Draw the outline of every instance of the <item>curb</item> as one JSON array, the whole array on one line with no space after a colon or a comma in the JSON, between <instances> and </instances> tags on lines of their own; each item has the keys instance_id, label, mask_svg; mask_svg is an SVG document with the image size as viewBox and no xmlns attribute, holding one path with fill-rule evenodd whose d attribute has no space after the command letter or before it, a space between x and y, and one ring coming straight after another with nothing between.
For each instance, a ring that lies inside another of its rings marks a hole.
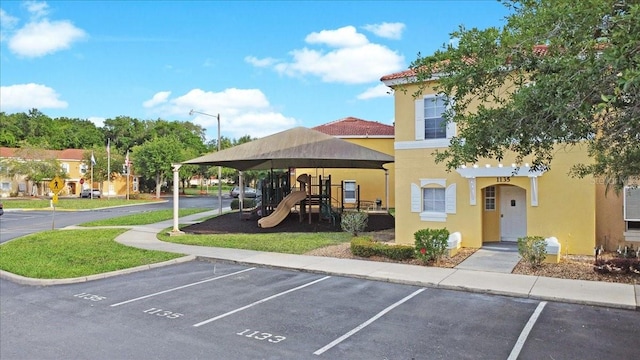
<instances>
[{"instance_id":1,"label":"curb","mask_svg":"<svg viewBox=\"0 0 640 360\"><path fill-rule=\"evenodd\" d=\"M193 255L189 255L159 263L148 264L126 269L119 270L98 274L73 278L59 279L39 279L26 277L8 272L0 269L0 278L24 285L39 286L49 286L67 284L72 284L85 282L138 272L160 267L182 263L191 261L197 258Z\"/></svg>"}]
</instances>

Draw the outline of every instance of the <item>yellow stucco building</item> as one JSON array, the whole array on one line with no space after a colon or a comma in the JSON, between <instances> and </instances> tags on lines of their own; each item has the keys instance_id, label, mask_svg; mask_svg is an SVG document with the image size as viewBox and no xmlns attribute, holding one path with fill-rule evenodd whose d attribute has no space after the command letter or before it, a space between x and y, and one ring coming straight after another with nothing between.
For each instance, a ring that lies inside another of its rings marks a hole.
<instances>
[{"instance_id":1,"label":"yellow stucco building","mask_svg":"<svg viewBox=\"0 0 640 360\"><path fill-rule=\"evenodd\" d=\"M63 170L65 185L59 195L69 197L80 196L82 189L91 189L91 179L90 166L83 157L86 150L80 149L50 150L39 149L28 151L18 148L0 147L0 167L6 171L0 171L0 197L45 196L50 196L47 179L38 183L29 180L25 174L18 174L8 175L14 171L10 171L8 160L13 159L19 161L23 159L34 160L42 160L55 159ZM123 196L127 194L127 176L113 170L113 177L110 182L94 179L93 188L101 191L104 196ZM138 193L138 177L130 174L129 185L129 194Z\"/></svg>"},{"instance_id":2,"label":"yellow stucco building","mask_svg":"<svg viewBox=\"0 0 640 360\"><path fill-rule=\"evenodd\" d=\"M488 242L513 241L525 236L541 236L547 239L547 252L558 257L563 254L594 254L594 247L602 245L610 249L640 240L640 191L636 189L625 189L626 193L634 196L618 196L612 191L604 195L604 185L591 178L577 178L567 175L571 165L589 162L586 146L558 147L554 155L553 169L549 171L531 171L527 163L514 164L514 156L499 161L487 159L450 171L441 163L435 164L434 151L448 147L450 138L456 134L456 124L441 125L445 108L444 99L433 90L434 81L426 83L419 98L413 95L418 89L414 73L406 71L385 76L380 80L394 90L401 86L403 91L395 91L395 203L396 215L395 238L397 243L413 244L415 231L427 228L446 228L451 233L457 232L459 236L449 245L477 248Z\"/></svg>"},{"instance_id":3,"label":"yellow stucco building","mask_svg":"<svg viewBox=\"0 0 640 360\"><path fill-rule=\"evenodd\" d=\"M394 163L384 164L385 170L373 169L311 169L301 168L295 169L295 175L308 174L312 176L312 182L316 183L320 177L326 179L331 175L333 206L337 207L354 208L360 199L362 209L377 208L376 201L379 201L380 207L386 209L395 207L395 178ZM394 152L394 127L378 122L365 120L352 117L348 117L314 127L313 129L346 141L374 150L393 156ZM344 203L340 204L343 199Z\"/></svg>"}]
</instances>

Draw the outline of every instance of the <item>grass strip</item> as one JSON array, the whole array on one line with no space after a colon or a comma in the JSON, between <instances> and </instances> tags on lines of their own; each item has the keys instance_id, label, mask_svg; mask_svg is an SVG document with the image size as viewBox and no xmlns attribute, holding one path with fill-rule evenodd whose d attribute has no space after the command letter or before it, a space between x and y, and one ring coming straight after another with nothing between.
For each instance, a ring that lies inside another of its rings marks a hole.
<instances>
[{"instance_id":1,"label":"grass strip","mask_svg":"<svg viewBox=\"0 0 640 360\"><path fill-rule=\"evenodd\" d=\"M105 198L95 199L81 199L77 198L67 199L58 199L58 203L54 205L56 209L73 210L85 210L109 207L129 205L134 205L159 202L157 200L153 200L145 199L141 200L114 198L109 199ZM5 209L51 209L51 201L48 199L34 198L25 200L7 199L2 200Z\"/></svg>"},{"instance_id":2,"label":"grass strip","mask_svg":"<svg viewBox=\"0 0 640 360\"><path fill-rule=\"evenodd\" d=\"M164 209L160 210L147 211L106 219L93 221L80 224L80 226L88 227L103 226L127 226L146 225L173 219L173 209ZM188 208L186 209L179 209L179 217L182 217L191 215L210 210L206 208Z\"/></svg>"},{"instance_id":3,"label":"grass strip","mask_svg":"<svg viewBox=\"0 0 640 360\"><path fill-rule=\"evenodd\" d=\"M184 256L179 254L133 248L118 243L113 240L127 229L83 229L81 230L52 230L30 235L0 245L0 269L16 274L32 278L49 279L59 279L86 276L161 262Z\"/></svg>"},{"instance_id":4,"label":"grass strip","mask_svg":"<svg viewBox=\"0 0 640 360\"><path fill-rule=\"evenodd\" d=\"M279 233L257 234L187 234L179 236L168 236L164 231L157 235L160 240L174 243L212 247L231 248L251 250L295 254L303 254L309 251L323 247L351 241L351 234L345 232L327 233Z\"/></svg>"}]
</instances>

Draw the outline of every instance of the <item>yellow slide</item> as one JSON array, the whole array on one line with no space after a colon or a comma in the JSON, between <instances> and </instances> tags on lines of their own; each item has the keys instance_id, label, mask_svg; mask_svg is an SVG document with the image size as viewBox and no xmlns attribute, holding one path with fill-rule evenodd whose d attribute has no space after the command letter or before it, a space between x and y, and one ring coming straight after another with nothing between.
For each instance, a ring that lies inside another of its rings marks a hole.
<instances>
[{"instance_id":1,"label":"yellow slide","mask_svg":"<svg viewBox=\"0 0 640 360\"><path fill-rule=\"evenodd\" d=\"M258 219L258 226L262 228L269 228L273 227L277 225L285 219L289 214L293 206L306 198L306 191L294 191L285 197L278 205L274 212L268 216Z\"/></svg>"}]
</instances>

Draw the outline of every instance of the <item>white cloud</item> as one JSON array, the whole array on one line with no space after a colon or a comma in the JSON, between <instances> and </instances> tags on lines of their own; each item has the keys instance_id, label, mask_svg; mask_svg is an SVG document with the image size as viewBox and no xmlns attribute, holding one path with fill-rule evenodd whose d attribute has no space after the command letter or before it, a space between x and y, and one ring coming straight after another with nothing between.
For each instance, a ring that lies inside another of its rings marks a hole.
<instances>
[{"instance_id":1,"label":"white cloud","mask_svg":"<svg viewBox=\"0 0 640 360\"><path fill-rule=\"evenodd\" d=\"M88 36L85 31L73 25L73 23L67 20L52 21L45 17L48 13L48 5L44 2L29 1L24 3L31 16L30 21L20 28L15 27L19 20L0 10L0 19L2 22L2 41L8 41L8 46L10 51L20 56L29 57L39 57L62 50L70 48L73 43L84 39Z\"/></svg>"},{"instance_id":2,"label":"white cloud","mask_svg":"<svg viewBox=\"0 0 640 360\"><path fill-rule=\"evenodd\" d=\"M11 31L18 23L19 19L8 14L2 9L0 9L0 42L5 41L6 37L5 33Z\"/></svg>"},{"instance_id":3,"label":"white cloud","mask_svg":"<svg viewBox=\"0 0 640 360\"><path fill-rule=\"evenodd\" d=\"M325 44L329 46L338 48L345 47L355 47L364 45L369 43L365 35L359 33L358 34L354 26L347 26L334 30L323 30L319 32L315 32L308 35L305 39L306 42L310 44Z\"/></svg>"},{"instance_id":4,"label":"white cloud","mask_svg":"<svg viewBox=\"0 0 640 360\"><path fill-rule=\"evenodd\" d=\"M23 111L35 108L41 109L63 108L67 108L68 103L59 99L59 95L54 89L40 84L30 83L28 84L19 84L0 87L0 111L6 111L10 110L15 111Z\"/></svg>"},{"instance_id":5,"label":"white cloud","mask_svg":"<svg viewBox=\"0 0 640 360\"><path fill-rule=\"evenodd\" d=\"M166 102L169 97L171 93L170 91L163 91L155 94L151 99L144 102L143 103L143 107L148 108L150 108Z\"/></svg>"},{"instance_id":6,"label":"white cloud","mask_svg":"<svg viewBox=\"0 0 640 360\"><path fill-rule=\"evenodd\" d=\"M405 68L403 56L392 50L382 45L369 42L365 35L357 32L353 26L348 26L333 30L324 30L309 34L305 40L311 45L316 45L320 48L305 47L293 50L289 53L293 59L289 62L274 62L272 66L275 71L286 76L294 77L315 76L328 83L359 84L374 82L378 82L382 75L395 72ZM257 66L266 66L269 62L260 62L256 57L250 57L251 61L247 61Z\"/></svg>"},{"instance_id":7,"label":"white cloud","mask_svg":"<svg viewBox=\"0 0 640 360\"><path fill-rule=\"evenodd\" d=\"M49 5L45 2L30 1L26 1L23 5L27 8L27 10L31 15L33 19L39 19L46 16L48 12Z\"/></svg>"},{"instance_id":8,"label":"white cloud","mask_svg":"<svg viewBox=\"0 0 640 360\"><path fill-rule=\"evenodd\" d=\"M267 57L268 58L259 59L253 56L247 56L244 58L245 62L246 62L256 67L269 67L277 63L277 60L273 58Z\"/></svg>"},{"instance_id":9,"label":"white cloud","mask_svg":"<svg viewBox=\"0 0 640 360\"><path fill-rule=\"evenodd\" d=\"M324 82L333 83L359 84L379 81L380 76L402 69L404 58L400 55L381 45L375 44L367 44L362 46L342 48L327 53L317 50L312 50L307 48L292 51L293 61L290 63L283 63L276 65L275 69L282 74L293 76L313 75L319 77Z\"/></svg>"},{"instance_id":10,"label":"white cloud","mask_svg":"<svg viewBox=\"0 0 640 360\"><path fill-rule=\"evenodd\" d=\"M45 19L39 22L35 22L29 23L17 31L9 40L9 47L11 51L19 55L27 57L39 57L56 52L61 50L70 48L71 44L86 37L86 33L68 21L57 21L51 22Z\"/></svg>"},{"instance_id":11,"label":"white cloud","mask_svg":"<svg viewBox=\"0 0 640 360\"><path fill-rule=\"evenodd\" d=\"M388 97L392 97L390 88L383 84L381 84L374 87L369 88L362 93L357 96L357 99L362 100L366 100L375 98Z\"/></svg>"},{"instance_id":12,"label":"white cloud","mask_svg":"<svg viewBox=\"0 0 640 360\"><path fill-rule=\"evenodd\" d=\"M273 109L266 96L258 89L244 89L230 88L220 92L205 91L201 89L193 89L185 94L172 98L168 95L164 102L155 104L150 108L152 112L163 118L176 117L190 121L207 129L207 139L217 138L217 115L220 114L221 132L223 136L236 139L242 136L261 137L291 128L297 124L296 120L279 113ZM190 109L199 112L189 116Z\"/></svg>"},{"instance_id":13,"label":"white cloud","mask_svg":"<svg viewBox=\"0 0 640 360\"><path fill-rule=\"evenodd\" d=\"M390 23L384 22L380 24L375 24L365 25L363 28L366 30L371 32L380 37L385 38L397 40L401 39L403 32L405 28L405 24L401 23Z\"/></svg>"}]
</instances>

